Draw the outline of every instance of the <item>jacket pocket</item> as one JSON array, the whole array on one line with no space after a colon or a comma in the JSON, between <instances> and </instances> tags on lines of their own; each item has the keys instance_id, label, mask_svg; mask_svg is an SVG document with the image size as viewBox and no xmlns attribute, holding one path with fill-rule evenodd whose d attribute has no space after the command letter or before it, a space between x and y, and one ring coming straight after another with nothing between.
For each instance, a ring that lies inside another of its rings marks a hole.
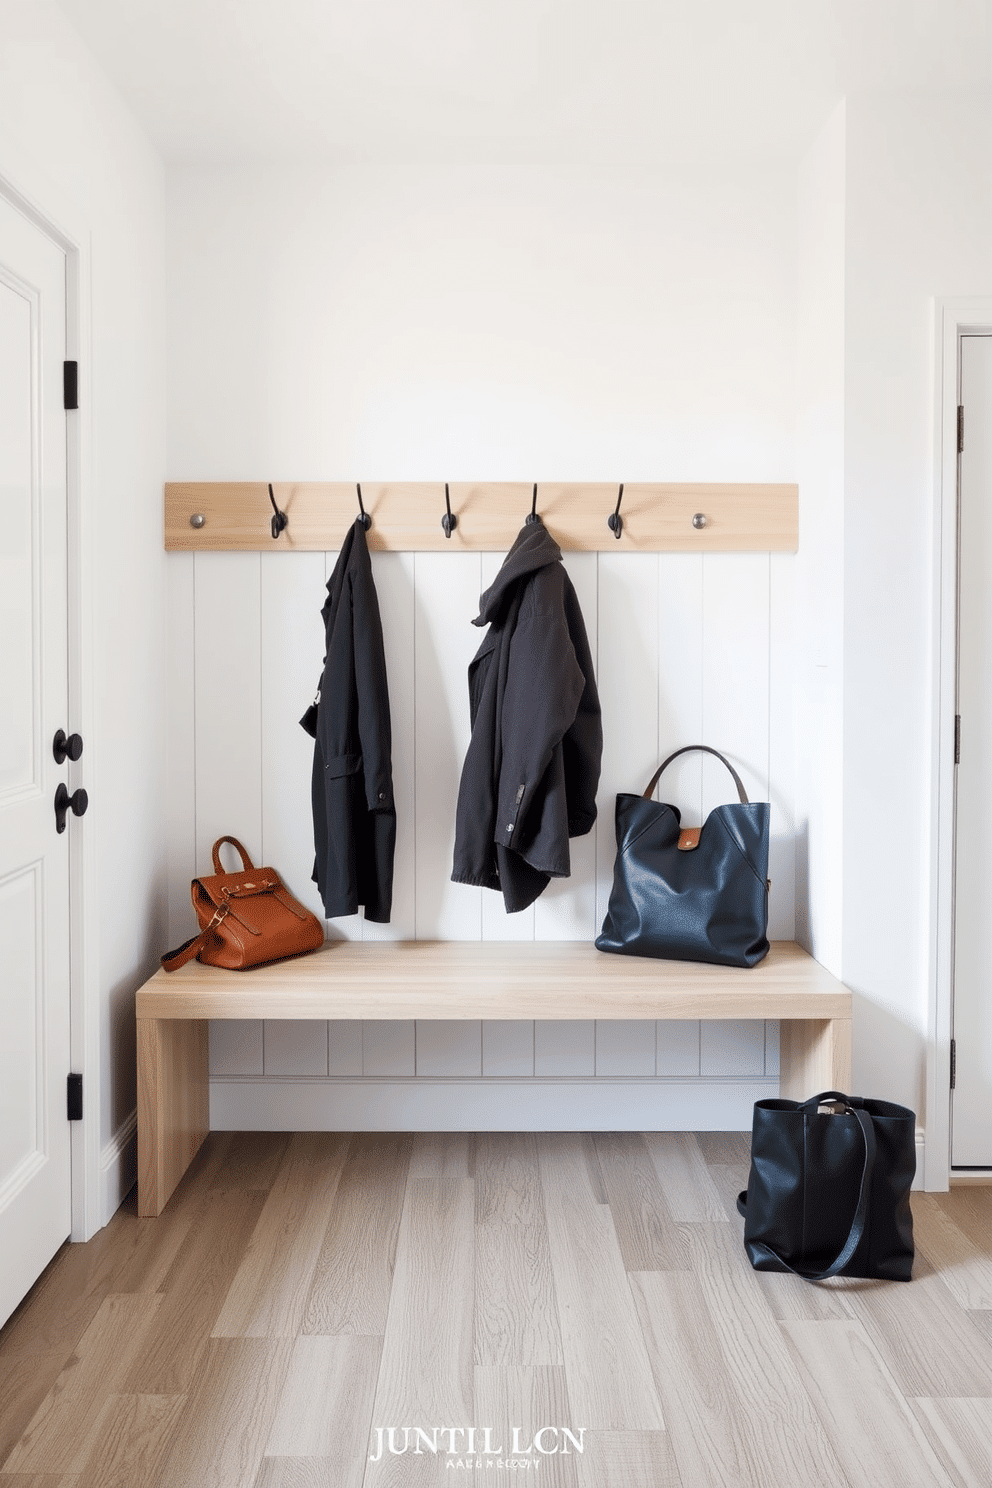
<instances>
[{"instance_id":1,"label":"jacket pocket","mask_svg":"<svg viewBox=\"0 0 992 1488\"><path fill-rule=\"evenodd\" d=\"M362 754L346 754L329 758L324 763L324 772L325 778L336 778L356 774L362 767Z\"/></svg>"}]
</instances>

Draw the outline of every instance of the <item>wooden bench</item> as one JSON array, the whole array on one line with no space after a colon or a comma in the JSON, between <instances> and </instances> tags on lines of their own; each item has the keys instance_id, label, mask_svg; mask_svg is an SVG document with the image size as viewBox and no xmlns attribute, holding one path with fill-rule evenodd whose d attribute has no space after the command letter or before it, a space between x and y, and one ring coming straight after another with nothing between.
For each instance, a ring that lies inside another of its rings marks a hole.
<instances>
[{"instance_id":1,"label":"wooden bench","mask_svg":"<svg viewBox=\"0 0 992 1488\"><path fill-rule=\"evenodd\" d=\"M764 962L748 970L602 954L586 942L353 942L337 941L306 957L245 972L230 972L192 962L171 975L160 971L136 993L138 1069L138 1211L141 1216L158 1216L208 1133L208 1019L683 1019L781 1019L781 1093L799 1099L825 1089L849 1089L851 1054L851 992L793 942L775 942Z\"/></svg>"}]
</instances>

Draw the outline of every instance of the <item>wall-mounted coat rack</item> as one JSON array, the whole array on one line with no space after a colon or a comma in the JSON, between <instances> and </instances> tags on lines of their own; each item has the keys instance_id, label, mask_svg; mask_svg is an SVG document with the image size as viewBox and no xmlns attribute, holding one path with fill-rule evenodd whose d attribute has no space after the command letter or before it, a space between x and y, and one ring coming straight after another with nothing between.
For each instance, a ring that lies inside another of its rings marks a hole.
<instances>
[{"instance_id":1,"label":"wall-mounted coat rack","mask_svg":"<svg viewBox=\"0 0 992 1488\"><path fill-rule=\"evenodd\" d=\"M681 484L625 483L622 489L622 520L619 536L609 520L617 511L619 485L543 482L538 485L535 510L564 551L796 551L798 547L798 487L793 484ZM168 483L165 488L165 545L167 550L333 551L339 548L360 507L354 482L257 482ZM362 482L362 506L372 521L367 534L370 549L399 551L508 550L532 509L533 483L449 483L447 503L444 483ZM455 520L445 530L441 521L449 513ZM278 517L284 514L287 521L275 532Z\"/></svg>"}]
</instances>

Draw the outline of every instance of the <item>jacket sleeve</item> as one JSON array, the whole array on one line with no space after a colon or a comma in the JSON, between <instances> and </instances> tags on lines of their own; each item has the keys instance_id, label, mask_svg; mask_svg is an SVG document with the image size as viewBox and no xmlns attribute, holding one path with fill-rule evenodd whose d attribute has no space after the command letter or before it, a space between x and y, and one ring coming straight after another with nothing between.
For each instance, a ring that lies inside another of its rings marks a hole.
<instances>
[{"instance_id":1,"label":"jacket sleeve","mask_svg":"<svg viewBox=\"0 0 992 1488\"><path fill-rule=\"evenodd\" d=\"M585 683L566 625L557 582L536 584L535 602L523 606L510 645L500 724L501 757L498 774L498 807L495 842L526 853L528 842L528 817L556 749L575 720Z\"/></svg>"},{"instance_id":2,"label":"jacket sleeve","mask_svg":"<svg viewBox=\"0 0 992 1488\"><path fill-rule=\"evenodd\" d=\"M354 669L358 716L358 733L362 756L367 806L370 811L390 812L395 810L391 770L391 727L383 639L378 601L370 566L356 572L352 589L352 614Z\"/></svg>"}]
</instances>

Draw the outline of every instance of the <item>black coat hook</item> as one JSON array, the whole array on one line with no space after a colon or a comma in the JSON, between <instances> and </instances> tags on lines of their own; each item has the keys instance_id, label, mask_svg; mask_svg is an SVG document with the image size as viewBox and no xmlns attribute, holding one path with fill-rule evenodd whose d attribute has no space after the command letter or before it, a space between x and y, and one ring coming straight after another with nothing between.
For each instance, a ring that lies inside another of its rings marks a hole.
<instances>
[{"instance_id":1,"label":"black coat hook","mask_svg":"<svg viewBox=\"0 0 992 1488\"><path fill-rule=\"evenodd\" d=\"M607 518L608 526L613 533L616 539L619 540L621 536L623 528L623 519L620 514L620 507L622 499L624 487L622 482L619 487L619 491L615 511Z\"/></svg>"},{"instance_id":2,"label":"black coat hook","mask_svg":"<svg viewBox=\"0 0 992 1488\"><path fill-rule=\"evenodd\" d=\"M371 516L365 511L363 502L360 484L356 482L356 487L360 514L357 519L362 525L366 532L370 529L372 522Z\"/></svg>"},{"instance_id":3,"label":"black coat hook","mask_svg":"<svg viewBox=\"0 0 992 1488\"><path fill-rule=\"evenodd\" d=\"M279 509L275 501L272 484L268 482L268 493L273 512L270 524L272 539L277 539L282 531L289 525L288 515Z\"/></svg>"},{"instance_id":4,"label":"black coat hook","mask_svg":"<svg viewBox=\"0 0 992 1488\"><path fill-rule=\"evenodd\" d=\"M533 488L531 513L526 517L526 524L541 523L542 519L536 509L537 495L538 485L534 483Z\"/></svg>"},{"instance_id":5,"label":"black coat hook","mask_svg":"<svg viewBox=\"0 0 992 1488\"><path fill-rule=\"evenodd\" d=\"M441 525L446 539L450 539L452 531L457 527L457 516L452 514L450 502L449 485L446 481L445 486L445 494L446 512L441 521Z\"/></svg>"}]
</instances>

